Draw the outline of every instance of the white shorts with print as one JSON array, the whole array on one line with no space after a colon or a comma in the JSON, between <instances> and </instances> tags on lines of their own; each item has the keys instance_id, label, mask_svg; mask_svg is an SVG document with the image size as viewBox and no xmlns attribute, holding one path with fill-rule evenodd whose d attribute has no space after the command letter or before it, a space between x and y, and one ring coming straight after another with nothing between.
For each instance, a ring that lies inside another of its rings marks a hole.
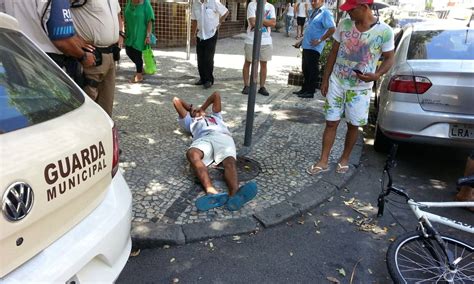
<instances>
[{"instance_id":1,"label":"white shorts with print","mask_svg":"<svg viewBox=\"0 0 474 284\"><path fill-rule=\"evenodd\" d=\"M371 93L371 89L357 90L348 90L343 88L338 84L331 81L329 84L328 93L326 97L324 107L325 117L327 121L339 121L344 115L347 122L355 126L362 126L366 125L368 120L369 108Z\"/></svg>"},{"instance_id":2,"label":"white shorts with print","mask_svg":"<svg viewBox=\"0 0 474 284\"><path fill-rule=\"evenodd\" d=\"M214 162L216 164L221 163L225 158L230 157L234 157L236 160L236 149L234 141L232 137L228 135L217 132L212 132L208 134L193 141L189 149L196 148L202 151L204 155L203 159L203 163L207 166Z\"/></svg>"}]
</instances>

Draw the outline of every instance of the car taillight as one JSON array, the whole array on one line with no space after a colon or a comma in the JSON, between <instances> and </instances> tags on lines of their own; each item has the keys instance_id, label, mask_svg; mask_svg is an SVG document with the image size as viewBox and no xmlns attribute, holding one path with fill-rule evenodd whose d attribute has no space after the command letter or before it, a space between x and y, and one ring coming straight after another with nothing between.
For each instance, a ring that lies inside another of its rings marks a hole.
<instances>
[{"instance_id":1,"label":"car taillight","mask_svg":"<svg viewBox=\"0 0 474 284\"><path fill-rule=\"evenodd\" d=\"M395 92L406 93L421 94L425 93L432 85L431 81L428 78L419 76L395 76L392 77L388 87L389 91Z\"/></svg>"},{"instance_id":2,"label":"car taillight","mask_svg":"<svg viewBox=\"0 0 474 284\"><path fill-rule=\"evenodd\" d=\"M119 166L119 146L118 131L115 125L114 125L112 129L113 135L113 152L112 171L112 177L114 177L118 170Z\"/></svg>"}]
</instances>

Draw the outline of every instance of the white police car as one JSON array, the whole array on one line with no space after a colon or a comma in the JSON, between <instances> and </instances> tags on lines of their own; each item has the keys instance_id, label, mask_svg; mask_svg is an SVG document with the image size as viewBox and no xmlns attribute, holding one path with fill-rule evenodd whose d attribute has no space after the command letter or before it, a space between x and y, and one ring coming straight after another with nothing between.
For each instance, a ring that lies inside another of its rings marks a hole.
<instances>
[{"instance_id":1,"label":"white police car","mask_svg":"<svg viewBox=\"0 0 474 284\"><path fill-rule=\"evenodd\" d=\"M75 85L64 72L60 69L21 32L15 19L0 12L0 196L1 200L0 233L0 282L61 282L76 283L96 281L110 282L115 280L125 265L131 249L130 229L131 225L131 192L118 168L119 155L117 133L112 121L104 111Z\"/></svg>"}]
</instances>

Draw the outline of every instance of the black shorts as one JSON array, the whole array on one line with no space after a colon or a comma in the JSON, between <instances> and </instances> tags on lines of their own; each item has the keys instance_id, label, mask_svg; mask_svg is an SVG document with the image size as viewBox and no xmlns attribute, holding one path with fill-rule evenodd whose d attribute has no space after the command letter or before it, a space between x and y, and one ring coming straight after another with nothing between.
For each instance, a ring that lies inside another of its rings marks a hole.
<instances>
[{"instance_id":1,"label":"black shorts","mask_svg":"<svg viewBox=\"0 0 474 284\"><path fill-rule=\"evenodd\" d=\"M306 17L297 17L297 25L300 26L304 26Z\"/></svg>"}]
</instances>

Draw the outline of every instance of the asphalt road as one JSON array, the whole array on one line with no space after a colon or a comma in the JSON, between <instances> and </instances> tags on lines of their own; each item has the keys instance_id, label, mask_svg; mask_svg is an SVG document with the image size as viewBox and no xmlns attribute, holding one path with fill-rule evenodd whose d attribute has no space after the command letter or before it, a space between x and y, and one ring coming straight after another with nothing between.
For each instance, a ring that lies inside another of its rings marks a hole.
<instances>
[{"instance_id":1,"label":"asphalt road","mask_svg":"<svg viewBox=\"0 0 474 284\"><path fill-rule=\"evenodd\" d=\"M400 205L388 207L399 223L388 212L381 218L376 218L376 199L381 187L379 182L386 156L375 152L370 144L372 135L370 128L365 134L366 143L358 172L350 182L333 197L311 211L284 224L248 235L233 236L180 246L143 250L136 257L131 257L117 282L122 283L330 283L329 279L336 279L343 283L390 283L385 261L385 253L390 242L398 235L404 232L402 226L411 231L416 227L416 221L411 211ZM402 145L397 156L398 166L393 170L395 183L407 188L410 195L421 201L451 201L456 191L454 182L462 174L468 150L439 147ZM472 224L472 214L463 209L442 209L434 212L441 212L447 216ZM465 239L473 238L466 233L457 232L449 228L437 226L443 232L449 232Z\"/></svg>"}]
</instances>

